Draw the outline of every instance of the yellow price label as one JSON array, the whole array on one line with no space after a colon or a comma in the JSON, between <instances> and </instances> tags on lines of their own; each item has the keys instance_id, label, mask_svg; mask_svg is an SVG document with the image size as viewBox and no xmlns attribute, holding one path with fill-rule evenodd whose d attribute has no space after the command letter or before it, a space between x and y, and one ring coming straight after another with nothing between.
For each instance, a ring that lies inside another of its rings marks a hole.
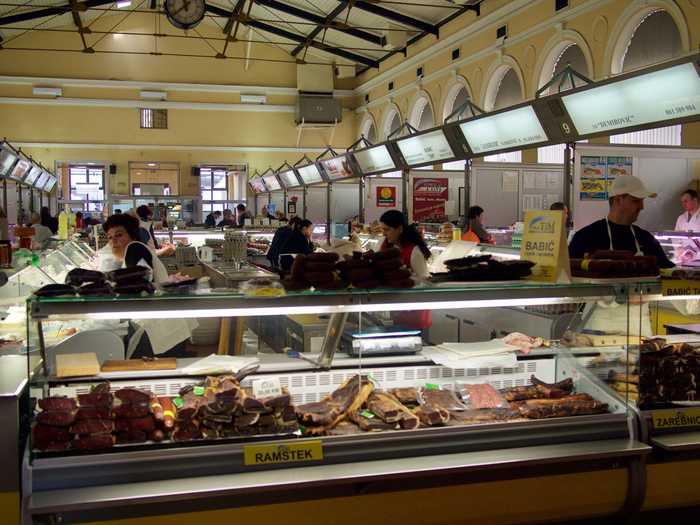
<instances>
[{"instance_id":1,"label":"yellow price label","mask_svg":"<svg viewBox=\"0 0 700 525\"><path fill-rule=\"evenodd\" d=\"M700 408L689 408L677 410L674 409L670 410L651 411L653 428L658 429L682 427L700 426Z\"/></svg>"},{"instance_id":2,"label":"yellow price label","mask_svg":"<svg viewBox=\"0 0 700 525\"><path fill-rule=\"evenodd\" d=\"M661 283L662 285L662 296L679 296L700 295L700 281L696 280L668 279L662 279Z\"/></svg>"},{"instance_id":3,"label":"yellow price label","mask_svg":"<svg viewBox=\"0 0 700 525\"><path fill-rule=\"evenodd\" d=\"M275 442L270 444L254 445L250 445L244 446L244 463L246 466L315 461L319 461L323 459L323 449L321 440L314 441L294 442Z\"/></svg>"}]
</instances>

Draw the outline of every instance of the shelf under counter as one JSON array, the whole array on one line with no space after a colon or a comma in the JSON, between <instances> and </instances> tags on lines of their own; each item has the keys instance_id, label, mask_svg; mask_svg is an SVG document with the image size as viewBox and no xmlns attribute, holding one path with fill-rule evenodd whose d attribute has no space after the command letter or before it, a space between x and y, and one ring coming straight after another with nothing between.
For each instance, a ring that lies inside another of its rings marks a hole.
<instances>
[{"instance_id":1,"label":"shelf under counter","mask_svg":"<svg viewBox=\"0 0 700 525\"><path fill-rule=\"evenodd\" d=\"M132 483L106 484L89 487L48 490L32 493L27 507L31 514L69 513L111 509L124 506L156 504L173 504L179 501L203 500L208 498L229 497L267 493L274 499L282 491L310 489L321 490L334 486L382 481L387 482L427 476L511 471L515 469L563 463L567 464L611 460L632 460L642 458L651 452L650 446L631 440L615 439L584 443L549 445L471 452L368 461L360 461L350 464L308 466L281 470L220 475L209 475L160 481L136 481Z\"/></svg>"}]
</instances>

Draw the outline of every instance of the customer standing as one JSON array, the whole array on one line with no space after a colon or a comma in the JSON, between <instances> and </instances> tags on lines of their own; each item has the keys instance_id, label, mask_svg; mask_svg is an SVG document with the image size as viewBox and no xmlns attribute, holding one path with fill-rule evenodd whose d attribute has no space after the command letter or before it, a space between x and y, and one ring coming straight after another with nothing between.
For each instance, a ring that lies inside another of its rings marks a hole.
<instances>
[{"instance_id":1,"label":"customer standing","mask_svg":"<svg viewBox=\"0 0 700 525\"><path fill-rule=\"evenodd\" d=\"M292 223L292 231L287 237L284 243L281 244L279 251L280 266L283 271L289 271L292 265L293 257L283 257L289 254L302 254L306 255L314 252L314 246L311 240L313 229L313 225L310 220L306 219Z\"/></svg>"},{"instance_id":2,"label":"customer standing","mask_svg":"<svg viewBox=\"0 0 700 525\"><path fill-rule=\"evenodd\" d=\"M493 244L495 243L491 235L487 232L483 226L484 214L484 209L477 205L476 205L469 208L466 223L468 226L467 232L463 233L462 240Z\"/></svg>"},{"instance_id":3,"label":"customer standing","mask_svg":"<svg viewBox=\"0 0 700 525\"><path fill-rule=\"evenodd\" d=\"M697 190L689 189L684 191L681 197L681 205L685 211L678 217L676 222L675 231L684 232L697 232L700 236L700 204ZM679 243L675 250L676 260L681 263L686 263L700 259L700 244L689 239Z\"/></svg>"},{"instance_id":4,"label":"customer standing","mask_svg":"<svg viewBox=\"0 0 700 525\"><path fill-rule=\"evenodd\" d=\"M415 281L425 281L429 276L427 262L431 255L430 250L414 224L408 224L404 214L398 210L389 210L380 217L380 221L385 239L380 250L385 250L396 246L400 251L400 257L404 265L410 269ZM417 311L392 312L392 318L394 324L417 330L423 330L428 328L433 324L430 310L415 310Z\"/></svg>"},{"instance_id":5,"label":"customer standing","mask_svg":"<svg viewBox=\"0 0 700 525\"><path fill-rule=\"evenodd\" d=\"M49 228L54 235L58 232L58 218L52 217L50 211L48 207L45 206L40 209L41 225Z\"/></svg>"}]
</instances>

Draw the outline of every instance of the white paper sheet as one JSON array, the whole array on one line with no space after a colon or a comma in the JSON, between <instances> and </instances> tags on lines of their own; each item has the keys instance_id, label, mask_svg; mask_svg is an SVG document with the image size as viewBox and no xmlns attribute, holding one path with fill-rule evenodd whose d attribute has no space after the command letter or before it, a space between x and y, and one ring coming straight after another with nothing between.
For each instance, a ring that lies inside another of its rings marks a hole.
<instances>
[{"instance_id":1,"label":"white paper sheet","mask_svg":"<svg viewBox=\"0 0 700 525\"><path fill-rule=\"evenodd\" d=\"M462 356L439 346L435 347L424 347L421 353L425 357L430 359L437 364L453 369L498 368L508 367L513 368L517 366L517 357L515 351L502 352L484 355L466 356Z\"/></svg>"},{"instance_id":2,"label":"white paper sheet","mask_svg":"<svg viewBox=\"0 0 700 525\"><path fill-rule=\"evenodd\" d=\"M248 366L259 363L259 359L255 358L225 355L212 354L183 368L182 372L187 375L217 374L222 373L235 373Z\"/></svg>"},{"instance_id":3,"label":"white paper sheet","mask_svg":"<svg viewBox=\"0 0 700 525\"><path fill-rule=\"evenodd\" d=\"M518 171L503 171L502 174L502 192L518 192Z\"/></svg>"},{"instance_id":4,"label":"white paper sheet","mask_svg":"<svg viewBox=\"0 0 700 525\"><path fill-rule=\"evenodd\" d=\"M536 177L534 172L524 172L524 190L530 190L535 189L536 182L535 181Z\"/></svg>"},{"instance_id":5,"label":"white paper sheet","mask_svg":"<svg viewBox=\"0 0 700 525\"><path fill-rule=\"evenodd\" d=\"M531 210L539 210L543 208L542 204L543 196L535 194L524 194L522 198L523 204L522 208L524 211Z\"/></svg>"}]
</instances>

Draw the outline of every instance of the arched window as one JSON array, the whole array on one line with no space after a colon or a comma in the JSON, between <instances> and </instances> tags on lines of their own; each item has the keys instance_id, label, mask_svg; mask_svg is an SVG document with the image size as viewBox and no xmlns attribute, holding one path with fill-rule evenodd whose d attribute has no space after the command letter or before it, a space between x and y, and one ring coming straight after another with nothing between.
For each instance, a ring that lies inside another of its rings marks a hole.
<instances>
[{"instance_id":1,"label":"arched window","mask_svg":"<svg viewBox=\"0 0 700 525\"><path fill-rule=\"evenodd\" d=\"M443 113L443 120L456 110L464 105L470 97L466 85L461 83L457 83L451 88L446 97ZM463 170L466 164L466 160L458 160L442 164L442 170ZM464 108L461 112L453 117L453 121L463 119L471 114Z\"/></svg>"},{"instance_id":2,"label":"arched window","mask_svg":"<svg viewBox=\"0 0 700 525\"><path fill-rule=\"evenodd\" d=\"M419 131L431 128L435 125L434 120L434 116L431 104L427 95L421 95L416 100L410 113L409 124Z\"/></svg>"},{"instance_id":3,"label":"arched window","mask_svg":"<svg viewBox=\"0 0 700 525\"><path fill-rule=\"evenodd\" d=\"M574 43L567 44L563 44L563 48L555 61L550 74L549 79L553 78L564 70L568 65L577 72L585 76L590 76L587 65L586 59L580 47ZM565 144L557 144L538 148L538 163L552 163L563 164ZM569 90L573 88L570 81L567 78L561 86L561 91ZM557 82L548 90L548 94L553 94L559 92L559 83Z\"/></svg>"},{"instance_id":4,"label":"arched window","mask_svg":"<svg viewBox=\"0 0 700 525\"><path fill-rule=\"evenodd\" d=\"M383 138L387 140L392 133L400 128L402 123L400 114L396 108L391 108L388 112L385 118L383 128Z\"/></svg>"},{"instance_id":5,"label":"arched window","mask_svg":"<svg viewBox=\"0 0 700 525\"><path fill-rule=\"evenodd\" d=\"M367 114L364 119L360 127L360 135L365 137L365 138L374 145L377 141L377 130L375 125L374 118L369 114Z\"/></svg>"},{"instance_id":6,"label":"arched window","mask_svg":"<svg viewBox=\"0 0 700 525\"><path fill-rule=\"evenodd\" d=\"M497 85L495 94L492 93L488 100L493 100L492 107L488 109L496 110L514 105L522 101L522 88L520 80L515 70L512 67L500 73L502 75L500 81ZM522 151L511 152L485 156L483 161L490 162L522 162Z\"/></svg>"},{"instance_id":7,"label":"arched window","mask_svg":"<svg viewBox=\"0 0 700 525\"><path fill-rule=\"evenodd\" d=\"M639 22L628 44L622 60L622 71L627 72L682 55L683 49L680 32L672 16L664 10L658 10L650 13ZM610 136L610 143L623 144L670 145L674 146L681 145L682 125L676 125L667 127Z\"/></svg>"}]
</instances>

